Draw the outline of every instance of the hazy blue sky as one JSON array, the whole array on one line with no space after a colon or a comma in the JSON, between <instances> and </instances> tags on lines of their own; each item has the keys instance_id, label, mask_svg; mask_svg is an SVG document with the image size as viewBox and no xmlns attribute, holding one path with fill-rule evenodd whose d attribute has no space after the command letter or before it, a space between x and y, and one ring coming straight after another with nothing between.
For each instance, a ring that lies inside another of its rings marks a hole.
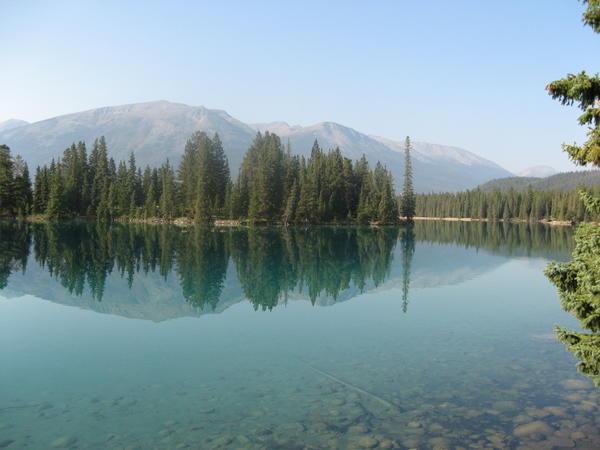
<instances>
[{"instance_id":1,"label":"hazy blue sky","mask_svg":"<svg viewBox=\"0 0 600 450\"><path fill-rule=\"evenodd\" d=\"M600 37L581 24L582 4L574 0L434 1L289 2L243 1L176 2L0 1L0 120L19 118L31 121L101 106L162 99L226 110L244 122L284 121L304 125L326 120L336 121L367 133L399 139L408 133L415 139L464 147L515 171L534 164L548 164L562 170L572 167L559 147L563 141L583 140L585 130L576 124L577 110L552 101L544 90L546 82L580 70L599 71Z\"/></svg>"}]
</instances>

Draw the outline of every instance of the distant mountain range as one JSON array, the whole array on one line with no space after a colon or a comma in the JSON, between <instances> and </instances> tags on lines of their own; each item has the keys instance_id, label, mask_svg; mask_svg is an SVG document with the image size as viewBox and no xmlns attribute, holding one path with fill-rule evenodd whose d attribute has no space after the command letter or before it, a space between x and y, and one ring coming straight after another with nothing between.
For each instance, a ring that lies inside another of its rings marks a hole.
<instances>
[{"instance_id":1,"label":"distant mountain range","mask_svg":"<svg viewBox=\"0 0 600 450\"><path fill-rule=\"evenodd\" d=\"M552 167L544 165L536 165L538 166L533 166L520 171L517 175L521 177L528 177L543 178L554 175L558 173L558 171Z\"/></svg>"},{"instance_id":2,"label":"distant mountain range","mask_svg":"<svg viewBox=\"0 0 600 450\"><path fill-rule=\"evenodd\" d=\"M553 190L566 191L575 189L582 186L589 187L600 186L600 170L591 170L589 171L565 172L542 178L538 177L509 177L492 180L479 186L483 191L491 191L496 189L505 190L514 189L518 191L526 190L530 186L535 190Z\"/></svg>"},{"instance_id":3,"label":"distant mountain range","mask_svg":"<svg viewBox=\"0 0 600 450\"><path fill-rule=\"evenodd\" d=\"M140 164L160 165L167 158L177 165L181 157L186 140L196 130L219 134L226 150L233 174L237 173L244 154L258 131L271 131L281 136L284 142L289 140L294 154L309 155L315 138L325 150L338 146L345 156L356 159L364 154L372 164L379 160L391 170L397 186L401 185L404 168L403 143L380 137L367 135L334 122L322 122L308 127L291 126L284 122L261 124L246 124L234 118L224 111L164 101L151 102L101 108L61 116L33 123L13 120L0 123L0 143L7 144L15 154L21 154L32 167L48 163L74 141L85 140L90 147L95 138L104 135L108 143L110 155L116 159L126 159L132 151ZM415 189L420 192L453 191L468 189L490 180L513 175L502 167L473 153L460 148L414 141L413 161Z\"/></svg>"}]
</instances>

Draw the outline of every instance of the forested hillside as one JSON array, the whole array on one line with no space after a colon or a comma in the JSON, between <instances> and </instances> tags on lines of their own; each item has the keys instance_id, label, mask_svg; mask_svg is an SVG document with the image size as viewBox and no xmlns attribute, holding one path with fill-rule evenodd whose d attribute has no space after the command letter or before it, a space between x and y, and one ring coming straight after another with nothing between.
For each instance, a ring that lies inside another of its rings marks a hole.
<instances>
[{"instance_id":1,"label":"forested hillside","mask_svg":"<svg viewBox=\"0 0 600 450\"><path fill-rule=\"evenodd\" d=\"M534 190L543 191L567 191L576 189L580 187L591 187L600 185L600 170L589 170L587 171L581 171L560 173L547 177L542 178L532 177L509 177L492 180L479 186L481 190L489 192L496 189L505 190L513 189L519 191L525 191L530 185Z\"/></svg>"},{"instance_id":2,"label":"forested hillside","mask_svg":"<svg viewBox=\"0 0 600 450\"><path fill-rule=\"evenodd\" d=\"M591 212L586 209L580 197L578 190L562 191L537 191L530 187L523 191L519 191L512 189L505 191L497 189L490 192L479 189L457 193L425 194L417 195L416 210L416 216L446 218L450 217L495 220L522 220L529 221L548 220L579 221L600 220L597 214ZM592 189L596 196L600 191L600 187L596 187Z\"/></svg>"}]
</instances>

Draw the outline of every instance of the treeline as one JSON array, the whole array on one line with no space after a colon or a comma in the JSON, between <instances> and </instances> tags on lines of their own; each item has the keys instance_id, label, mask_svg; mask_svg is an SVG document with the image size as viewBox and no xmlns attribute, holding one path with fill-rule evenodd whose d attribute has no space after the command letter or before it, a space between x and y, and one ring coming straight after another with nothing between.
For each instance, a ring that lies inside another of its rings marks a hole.
<instances>
[{"instance_id":1,"label":"treeline","mask_svg":"<svg viewBox=\"0 0 600 450\"><path fill-rule=\"evenodd\" d=\"M516 220L533 221L546 220L591 221L600 220L597 214L592 213L585 208L581 200L578 190L565 192L561 191L537 191L530 188L521 192L513 189L506 191L495 190L491 192L486 192L478 189L457 193L437 193L417 195L416 204L416 216L427 217L451 217L496 220ZM595 187L592 191L596 195L600 192L600 188Z\"/></svg>"},{"instance_id":2,"label":"treeline","mask_svg":"<svg viewBox=\"0 0 600 450\"><path fill-rule=\"evenodd\" d=\"M308 223L373 222L389 224L398 222L398 211L391 173L379 163L371 170L365 157L354 162L343 156L338 148L325 152L315 140L309 159L291 155L289 145L285 149L277 135L259 132L245 155L236 181L232 181L226 155L218 135L211 138L205 132L197 132L187 141L182 159L177 170L167 160L160 168L137 168L133 153L128 162L110 159L104 137L95 141L89 157L84 141L74 144L64 151L62 158L36 170L33 197L33 213L45 215L51 220L77 216L93 216L103 223L119 218L136 219L160 218L168 221L178 217L187 217L205 223L218 219L238 219L256 222Z\"/></svg>"},{"instance_id":3,"label":"treeline","mask_svg":"<svg viewBox=\"0 0 600 450\"><path fill-rule=\"evenodd\" d=\"M5 145L0 145L0 217L12 217L17 216L22 217L28 215L31 209L32 199L32 192L28 166L20 156L12 157L9 147Z\"/></svg>"}]
</instances>

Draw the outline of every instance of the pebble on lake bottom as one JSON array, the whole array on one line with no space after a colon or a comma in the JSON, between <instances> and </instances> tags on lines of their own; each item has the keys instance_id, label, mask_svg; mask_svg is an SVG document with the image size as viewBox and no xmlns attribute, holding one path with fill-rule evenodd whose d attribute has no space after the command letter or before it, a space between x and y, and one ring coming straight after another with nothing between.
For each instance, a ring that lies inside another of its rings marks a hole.
<instances>
[{"instance_id":1,"label":"pebble on lake bottom","mask_svg":"<svg viewBox=\"0 0 600 450\"><path fill-rule=\"evenodd\" d=\"M544 422L540 421L535 421L526 424L517 426L514 430L513 434L518 437L530 437L536 435L540 435L545 436L553 434L553 429L548 425Z\"/></svg>"}]
</instances>

